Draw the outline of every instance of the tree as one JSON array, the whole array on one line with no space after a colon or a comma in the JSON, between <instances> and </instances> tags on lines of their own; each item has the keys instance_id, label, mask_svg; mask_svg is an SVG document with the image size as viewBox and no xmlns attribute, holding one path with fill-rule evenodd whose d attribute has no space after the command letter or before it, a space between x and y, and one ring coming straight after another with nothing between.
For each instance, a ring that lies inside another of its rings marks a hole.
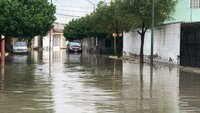
<instances>
[{"instance_id":1,"label":"tree","mask_svg":"<svg viewBox=\"0 0 200 113\"><path fill-rule=\"evenodd\" d=\"M128 14L124 13L120 6L121 5L119 1L118 2L116 1L117 2L112 2L109 4L108 4L104 2L99 2L97 9L89 15L86 15L86 16L79 19L73 20L69 22L70 23L65 26L65 36L70 39L76 38L80 37L81 34L86 37L86 36L101 37L109 36L114 32L119 33L129 30L133 23L134 23L133 16L132 14ZM76 36L73 35L78 35Z\"/></svg>"},{"instance_id":2,"label":"tree","mask_svg":"<svg viewBox=\"0 0 200 113\"><path fill-rule=\"evenodd\" d=\"M55 7L46 0L1 0L0 3L0 33L6 36L7 37L13 36L16 37L21 37L32 38L37 35L44 36L48 33L49 30L53 27L53 23L55 20L56 19L54 15L55 13Z\"/></svg>"},{"instance_id":3,"label":"tree","mask_svg":"<svg viewBox=\"0 0 200 113\"><path fill-rule=\"evenodd\" d=\"M65 35L66 39L71 40L79 40L86 37L87 35L87 30L85 26L84 27L85 22L85 18L82 18L78 19L74 19L67 24L64 29L64 37Z\"/></svg>"},{"instance_id":4,"label":"tree","mask_svg":"<svg viewBox=\"0 0 200 113\"><path fill-rule=\"evenodd\" d=\"M115 2L111 1L110 5L103 2L99 2L98 7L94 13L93 16L93 23L95 23L94 29L95 28L97 32L104 32L109 34L116 33L121 33L130 29L133 25L134 24L133 15L129 13L124 13L124 11L121 6L122 5L120 1L116 0Z\"/></svg>"},{"instance_id":5,"label":"tree","mask_svg":"<svg viewBox=\"0 0 200 113\"><path fill-rule=\"evenodd\" d=\"M134 15L134 20L135 18L136 23L134 27L135 28L140 28L138 31L139 34L141 38L140 58L140 63L143 63L143 50L145 34L148 28L149 29L151 25L151 18L152 0L121 0L122 6L126 13L130 13ZM174 11L177 0L155 0L155 19L154 17L155 22L155 26L158 25L162 24L165 20L170 19L171 19L171 15Z\"/></svg>"}]
</instances>

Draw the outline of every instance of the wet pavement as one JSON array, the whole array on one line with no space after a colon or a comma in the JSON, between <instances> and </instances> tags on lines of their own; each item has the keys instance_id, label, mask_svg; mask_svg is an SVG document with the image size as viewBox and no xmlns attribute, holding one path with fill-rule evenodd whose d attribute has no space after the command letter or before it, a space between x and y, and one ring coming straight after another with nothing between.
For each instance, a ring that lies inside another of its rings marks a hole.
<instances>
[{"instance_id":1,"label":"wet pavement","mask_svg":"<svg viewBox=\"0 0 200 113\"><path fill-rule=\"evenodd\" d=\"M141 65L127 61L115 60L99 56L84 54L66 54L65 51L54 51L51 56L49 61L49 52L34 52L29 55L15 55L6 57L5 65L0 65L0 113L200 113L200 74L193 73L184 71L174 66L157 64L151 67L147 64Z\"/></svg>"}]
</instances>

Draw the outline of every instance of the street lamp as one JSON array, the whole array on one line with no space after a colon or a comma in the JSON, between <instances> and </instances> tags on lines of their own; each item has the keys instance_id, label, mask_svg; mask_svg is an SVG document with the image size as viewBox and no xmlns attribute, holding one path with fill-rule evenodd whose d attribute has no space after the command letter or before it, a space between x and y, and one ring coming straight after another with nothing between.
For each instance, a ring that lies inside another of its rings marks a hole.
<instances>
[{"instance_id":1,"label":"street lamp","mask_svg":"<svg viewBox=\"0 0 200 113\"><path fill-rule=\"evenodd\" d=\"M154 4L155 6L155 2L156 1L152 0L152 17L151 30L151 55L150 64L153 65L153 48L154 34L154 12L155 8Z\"/></svg>"}]
</instances>

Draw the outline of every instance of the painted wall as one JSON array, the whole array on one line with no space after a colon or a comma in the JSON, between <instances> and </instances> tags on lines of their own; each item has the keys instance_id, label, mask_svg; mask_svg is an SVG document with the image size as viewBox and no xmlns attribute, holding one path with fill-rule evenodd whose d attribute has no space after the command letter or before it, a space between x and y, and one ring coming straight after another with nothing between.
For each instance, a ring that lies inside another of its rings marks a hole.
<instances>
[{"instance_id":1,"label":"painted wall","mask_svg":"<svg viewBox=\"0 0 200 113\"><path fill-rule=\"evenodd\" d=\"M173 15L172 14L173 19L169 21L164 22L166 23L170 23L179 22L195 22L200 21L200 8L192 9L190 7L190 0L178 0L178 2L175 8L175 11Z\"/></svg>"},{"instance_id":2,"label":"painted wall","mask_svg":"<svg viewBox=\"0 0 200 113\"><path fill-rule=\"evenodd\" d=\"M83 51L88 52L93 49L95 49L95 41L93 37L89 38L84 38L82 43Z\"/></svg>"},{"instance_id":3,"label":"painted wall","mask_svg":"<svg viewBox=\"0 0 200 113\"><path fill-rule=\"evenodd\" d=\"M165 62L171 62L169 63L179 64L179 60L178 57L180 54L180 23L175 23L177 24L170 24L162 26L159 27L155 29L154 36L154 60ZM124 33L123 42L124 47L123 48L123 56L132 56L139 55L140 51L140 47L141 41L140 37L137 32L136 29L135 31L127 33ZM149 30L148 30L145 36L144 49L144 51L145 59L149 59L151 46L151 34Z\"/></svg>"}]
</instances>

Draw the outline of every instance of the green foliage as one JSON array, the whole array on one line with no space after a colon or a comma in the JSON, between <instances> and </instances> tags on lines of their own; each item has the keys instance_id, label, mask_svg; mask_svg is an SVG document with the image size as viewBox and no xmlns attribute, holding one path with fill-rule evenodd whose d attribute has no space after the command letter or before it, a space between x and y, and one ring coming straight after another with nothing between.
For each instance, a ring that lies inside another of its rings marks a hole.
<instances>
[{"instance_id":1,"label":"green foliage","mask_svg":"<svg viewBox=\"0 0 200 113\"><path fill-rule=\"evenodd\" d=\"M152 0L115 0L108 4L104 2L99 2L97 9L92 13L89 15L80 19L72 20L69 24L65 26L65 36L69 39L81 39L88 36L101 37L111 36L112 32L119 33L126 31L129 31L136 28L140 28L142 29L138 31L141 35L143 38L147 29L150 27L151 23L151 17L152 11L151 13L152 5ZM175 6L175 5L177 1L175 0L155 0L155 25L159 25L165 21L163 20L170 19L172 11L173 13Z\"/></svg>"},{"instance_id":2,"label":"green foliage","mask_svg":"<svg viewBox=\"0 0 200 113\"><path fill-rule=\"evenodd\" d=\"M85 20L83 19L85 18L80 18L82 19L78 19L74 20L74 19L67 24L64 29L64 36L69 40L78 40L83 38L87 36L86 33L87 35L86 31L87 32L85 28L86 28L84 25Z\"/></svg>"},{"instance_id":3,"label":"green foliage","mask_svg":"<svg viewBox=\"0 0 200 113\"><path fill-rule=\"evenodd\" d=\"M121 0L122 6L123 8L126 12L127 13L135 15L136 25L135 24L134 28L142 28L142 24L144 24L144 28L147 29L151 26L152 4L152 0ZM155 0L155 19L154 17L155 22L155 26L162 24L165 20L170 19L171 19L171 15L175 10L175 6L177 2L177 0Z\"/></svg>"},{"instance_id":4,"label":"green foliage","mask_svg":"<svg viewBox=\"0 0 200 113\"><path fill-rule=\"evenodd\" d=\"M141 37L141 41L140 56L140 63L143 63L143 54L144 40L146 31L150 28L152 20L152 0L120 0L121 3L123 8L126 13L133 14L135 18L136 22L135 26L132 27L135 28L140 28L138 31ZM171 18L171 14L175 11L175 6L177 2L177 0L154 0L155 2L155 15L154 20L155 26L162 24L164 21Z\"/></svg>"},{"instance_id":5,"label":"green foliage","mask_svg":"<svg viewBox=\"0 0 200 113\"><path fill-rule=\"evenodd\" d=\"M1 0L0 3L0 33L6 36L23 37L27 37L32 38L37 35L44 36L48 33L49 30L53 27L53 23L55 20L56 19L54 15L55 11L55 7L51 4L49 4L47 0Z\"/></svg>"},{"instance_id":6,"label":"green foliage","mask_svg":"<svg viewBox=\"0 0 200 113\"><path fill-rule=\"evenodd\" d=\"M69 39L80 39L88 36L92 36L100 38L103 37L110 37L112 33L116 32L117 33L124 32L122 31L127 31L131 28L134 23L133 15L132 14L124 13L124 10L120 9L122 8L121 5L120 1L115 1L117 2L112 2L109 4L104 3L106 2L99 2L97 9L94 12L87 16L80 19L74 20L73 20L66 25L65 28L64 33L66 38Z\"/></svg>"},{"instance_id":7,"label":"green foliage","mask_svg":"<svg viewBox=\"0 0 200 113\"><path fill-rule=\"evenodd\" d=\"M133 15L132 14L124 13L124 11L121 6L121 2L120 1L116 1L114 2L109 3L111 4L107 4L103 2L101 2L98 4L98 8L95 10L97 11L92 14L92 22L95 23L93 27L96 31L97 32L103 32L109 34L111 34L115 32L117 33L129 30L132 26L134 23Z\"/></svg>"},{"instance_id":8,"label":"green foliage","mask_svg":"<svg viewBox=\"0 0 200 113\"><path fill-rule=\"evenodd\" d=\"M115 32L118 33L129 30L132 26L134 22L132 18L133 18L133 15L131 14L125 13L121 6L122 4L122 2L118 1L114 1L116 2L111 2L109 5L102 2L99 3L98 8L96 12L96 16L95 20L99 28L98 29L99 31L104 30L101 32L107 32L105 33L111 34ZM131 19L132 21L129 20Z\"/></svg>"}]
</instances>

